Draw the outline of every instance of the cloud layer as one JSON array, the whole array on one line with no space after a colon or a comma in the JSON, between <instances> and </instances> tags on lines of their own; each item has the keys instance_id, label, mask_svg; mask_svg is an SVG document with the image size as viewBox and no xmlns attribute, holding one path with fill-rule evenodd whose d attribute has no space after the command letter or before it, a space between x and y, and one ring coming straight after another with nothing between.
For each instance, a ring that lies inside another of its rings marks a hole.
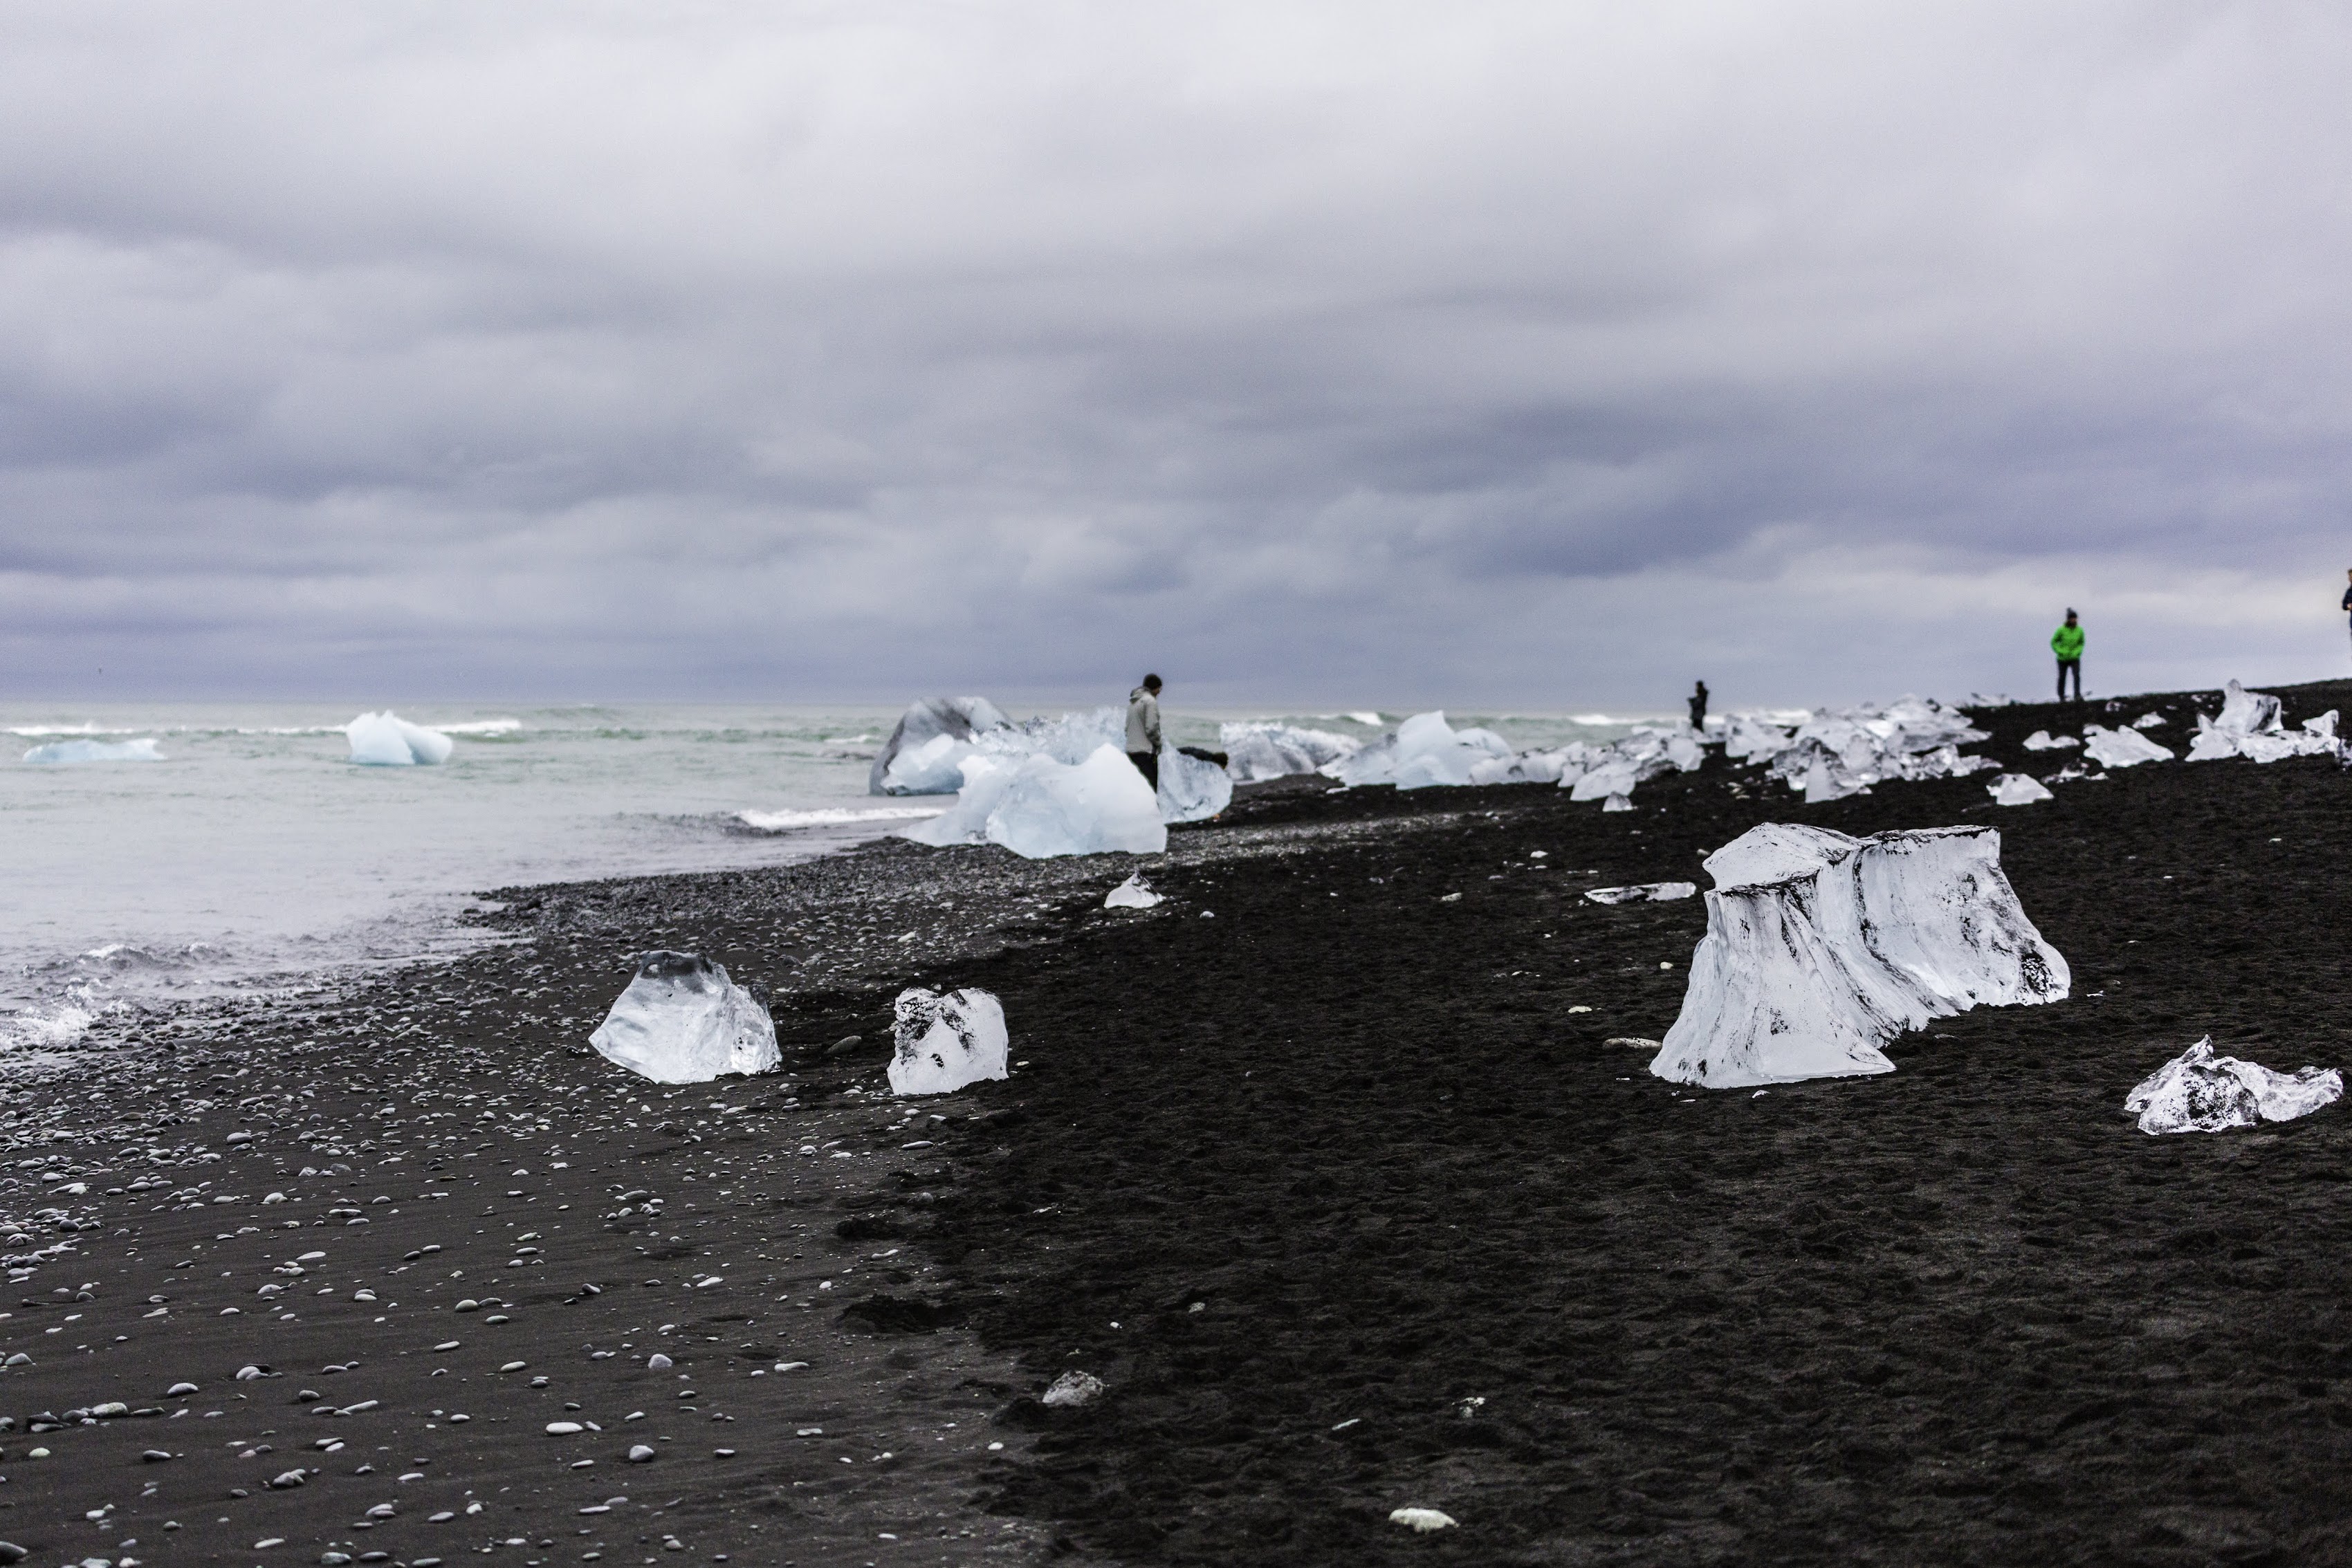
<instances>
[{"instance_id":1,"label":"cloud layer","mask_svg":"<svg viewBox=\"0 0 2352 1568\"><path fill-rule=\"evenodd\" d=\"M2086 612L2095 687L2341 674L2347 480L2352 22L2322 5L1324 5L1142 7L918 4L322 7L227 4L19 9L0 67L0 652L20 693L860 697L1120 689L1148 663L1205 699L1549 706L1668 702L1697 674L1734 702L2040 687L2046 631L2067 602Z\"/></svg>"}]
</instances>

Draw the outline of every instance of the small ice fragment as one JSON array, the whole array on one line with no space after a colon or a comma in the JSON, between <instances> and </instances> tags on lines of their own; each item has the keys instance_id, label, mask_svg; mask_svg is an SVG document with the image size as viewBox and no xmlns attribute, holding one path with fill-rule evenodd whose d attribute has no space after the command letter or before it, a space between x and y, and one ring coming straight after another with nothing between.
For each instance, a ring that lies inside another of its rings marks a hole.
<instances>
[{"instance_id":1,"label":"small ice fragment","mask_svg":"<svg viewBox=\"0 0 2352 1568\"><path fill-rule=\"evenodd\" d=\"M2217 1131L2301 1117L2336 1101L2344 1092L2340 1071L2307 1066L2290 1075L2237 1059L2215 1056L2209 1035L2133 1089L2126 1100L2125 1110L2139 1113L2138 1128L2150 1134Z\"/></svg>"},{"instance_id":2,"label":"small ice fragment","mask_svg":"<svg viewBox=\"0 0 2352 1568\"><path fill-rule=\"evenodd\" d=\"M2053 799L2053 793L2039 781L2025 774L2001 774L1987 788L1998 804L2006 807L2025 805Z\"/></svg>"},{"instance_id":3,"label":"small ice fragment","mask_svg":"<svg viewBox=\"0 0 2352 1568\"><path fill-rule=\"evenodd\" d=\"M1152 890L1138 872L1111 890L1105 900L1105 908L1150 908L1163 901L1163 896Z\"/></svg>"},{"instance_id":4,"label":"small ice fragment","mask_svg":"<svg viewBox=\"0 0 2352 1568\"><path fill-rule=\"evenodd\" d=\"M2168 722L2161 714L2151 712L2132 722L2131 727L2137 730L2146 730L2165 726Z\"/></svg>"},{"instance_id":5,"label":"small ice fragment","mask_svg":"<svg viewBox=\"0 0 2352 1568\"><path fill-rule=\"evenodd\" d=\"M895 1003L896 1053L887 1071L893 1092L902 1095L948 1093L980 1081L1007 1079L1009 1034L1000 1000L991 992L971 988L943 994L922 988L902 990Z\"/></svg>"},{"instance_id":6,"label":"small ice fragment","mask_svg":"<svg viewBox=\"0 0 2352 1568\"><path fill-rule=\"evenodd\" d=\"M1695 883L1684 882L1666 882L1657 883L1586 889L1584 895L1590 901L1605 904L1617 904L1636 902L1666 902L1692 897L1698 891Z\"/></svg>"},{"instance_id":7,"label":"small ice fragment","mask_svg":"<svg viewBox=\"0 0 2352 1568\"><path fill-rule=\"evenodd\" d=\"M1099 1378L1082 1371L1072 1371L1062 1374L1041 1396L1040 1403L1050 1407L1076 1407L1090 1402L1104 1393L1105 1385Z\"/></svg>"},{"instance_id":8,"label":"small ice fragment","mask_svg":"<svg viewBox=\"0 0 2352 1568\"><path fill-rule=\"evenodd\" d=\"M782 1066L772 1022L765 1008L730 979L725 967L694 954L656 951L642 956L634 977L589 1042L603 1056L656 1082L706 1082L724 1073L760 1073Z\"/></svg>"},{"instance_id":9,"label":"small ice fragment","mask_svg":"<svg viewBox=\"0 0 2352 1568\"><path fill-rule=\"evenodd\" d=\"M2081 744L2080 740L2073 737L2053 737L2046 730L2036 730L2023 741L2024 749L2034 751L2078 747Z\"/></svg>"},{"instance_id":10,"label":"small ice fragment","mask_svg":"<svg viewBox=\"0 0 2352 1568\"><path fill-rule=\"evenodd\" d=\"M1634 809L1628 796L1623 793L1612 793L1606 799L1601 809L1605 812L1622 812L1630 811Z\"/></svg>"},{"instance_id":11,"label":"small ice fragment","mask_svg":"<svg viewBox=\"0 0 2352 1568\"><path fill-rule=\"evenodd\" d=\"M2112 729L2090 724L2084 730L2085 756L2110 768L2136 766L2145 762L2174 759L2176 753L2131 729Z\"/></svg>"},{"instance_id":12,"label":"small ice fragment","mask_svg":"<svg viewBox=\"0 0 2352 1568\"><path fill-rule=\"evenodd\" d=\"M387 709L380 713L363 713L344 727L353 764L372 766L434 766L446 763L455 747L448 735L409 723Z\"/></svg>"},{"instance_id":13,"label":"small ice fragment","mask_svg":"<svg viewBox=\"0 0 2352 1568\"><path fill-rule=\"evenodd\" d=\"M1436 1510L1416 1507L1403 1507L1393 1510L1389 1517L1391 1522L1409 1528L1417 1532L1425 1533L1456 1526L1456 1521L1444 1512Z\"/></svg>"}]
</instances>

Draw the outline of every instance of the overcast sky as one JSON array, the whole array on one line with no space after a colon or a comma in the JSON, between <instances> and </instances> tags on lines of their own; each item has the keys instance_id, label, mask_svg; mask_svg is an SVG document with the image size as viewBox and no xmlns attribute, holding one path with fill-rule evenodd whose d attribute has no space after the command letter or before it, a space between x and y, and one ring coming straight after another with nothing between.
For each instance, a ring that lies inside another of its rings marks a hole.
<instances>
[{"instance_id":1,"label":"overcast sky","mask_svg":"<svg viewBox=\"0 0 2352 1568\"><path fill-rule=\"evenodd\" d=\"M1550 708L1669 704L1703 674L1725 705L2044 689L2048 632L2068 603L2084 611L2094 692L2352 673L2340 594L2352 556L2352 13L2339 4L0 4L0 696L883 698L1120 693L1149 665L1187 703Z\"/></svg>"}]
</instances>

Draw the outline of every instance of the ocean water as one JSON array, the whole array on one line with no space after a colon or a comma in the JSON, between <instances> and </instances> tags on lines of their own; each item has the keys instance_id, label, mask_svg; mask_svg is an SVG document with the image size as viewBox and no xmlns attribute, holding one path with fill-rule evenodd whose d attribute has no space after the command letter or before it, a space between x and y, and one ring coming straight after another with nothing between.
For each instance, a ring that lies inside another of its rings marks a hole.
<instances>
[{"instance_id":1,"label":"ocean water","mask_svg":"<svg viewBox=\"0 0 2352 1568\"><path fill-rule=\"evenodd\" d=\"M100 1016L213 996L298 988L355 967L428 958L484 939L454 918L486 891L520 883L771 865L835 852L940 810L944 799L869 797L867 764L897 719L897 708L654 706L419 706L400 716L453 736L457 751L443 767L355 767L343 731L355 705L0 706L0 1055L69 1048ZM1614 738L1633 716L1454 714L1454 724L1486 723L1523 747ZM1169 714L1171 742L1213 744L1220 718L1280 717L1370 739L1402 715L1363 711L1351 715Z\"/></svg>"}]
</instances>

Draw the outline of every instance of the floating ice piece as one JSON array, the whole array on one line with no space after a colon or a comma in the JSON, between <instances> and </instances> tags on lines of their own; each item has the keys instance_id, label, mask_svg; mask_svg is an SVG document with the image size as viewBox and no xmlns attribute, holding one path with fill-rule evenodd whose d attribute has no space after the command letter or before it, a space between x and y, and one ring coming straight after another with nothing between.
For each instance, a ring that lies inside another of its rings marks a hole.
<instances>
[{"instance_id":1,"label":"floating ice piece","mask_svg":"<svg viewBox=\"0 0 2352 1568\"><path fill-rule=\"evenodd\" d=\"M1456 1526L1456 1520L1440 1511L1417 1507L1403 1507L1393 1510L1389 1517L1390 1522L1409 1528L1419 1533L1427 1533Z\"/></svg>"},{"instance_id":2,"label":"floating ice piece","mask_svg":"<svg viewBox=\"0 0 2352 1568\"><path fill-rule=\"evenodd\" d=\"M964 785L953 808L905 831L901 836L933 846L994 841L1026 858L1109 852L1156 853L1165 850L1167 831L1152 790L1122 751L1104 744L1082 763L1069 767L1040 753L1013 760L983 755L969 757L961 767Z\"/></svg>"},{"instance_id":3,"label":"floating ice piece","mask_svg":"<svg viewBox=\"0 0 2352 1568\"><path fill-rule=\"evenodd\" d=\"M1091 1402L1105 1392L1105 1385L1097 1376L1083 1371L1069 1371L1059 1375L1040 1397L1040 1403L1050 1407L1076 1407Z\"/></svg>"},{"instance_id":4,"label":"floating ice piece","mask_svg":"<svg viewBox=\"0 0 2352 1568\"><path fill-rule=\"evenodd\" d=\"M1590 901L1611 905L1636 902L1662 902L1684 899L1695 895L1698 890L1695 883L1685 882L1666 882L1656 883L1587 889L1583 896Z\"/></svg>"},{"instance_id":5,"label":"floating ice piece","mask_svg":"<svg viewBox=\"0 0 2352 1568\"><path fill-rule=\"evenodd\" d=\"M1350 787L1389 782L1400 789L1468 785L1476 764L1488 759L1511 759L1515 754L1508 743L1490 730L1474 727L1457 731L1448 725L1441 710L1409 716L1391 733L1346 757L1319 769Z\"/></svg>"},{"instance_id":6,"label":"floating ice piece","mask_svg":"<svg viewBox=\"0 0 2352 1568\"><path fill-rule=\"evenodd\" d=\"M1139 872L1109 891L1105 902L1106 908L1150 908L1163 901L1164 896L1152 890Z\"/></svg>"},{"instance_id":7,"label":"floating ice piece","mask_svg":"<svg viewBox=\"0 0 2352 1568\"><path fill-rule=\"evenodd\" d=\"M1987 788L1998 804L2005 807L2024 805L2053 799L2053 793L2040 782L2030 776L2022 774L2002 774Z\"/></svg>"},{"instance_id":8,"label":"floating ice piece","mask_svg":"<svg viewBox=\"0 0 2352 1568\"><path fill-rule=\"evenodd\" d=\"M869 768L869 794L919 794L952 793L961 788L960 764L971 752L974 734L1010 727L1010 720L992 703L979 695L922 699L909 705Z\"/></svg>"},{"instance_id":9,"label":"floating ice piece","mask_svg":"<svg viewBox=\"0 0 2352 1568\"><path fill-rule=\"evenodd\" d=\"M2145 762L2174 759L2176 753L2131 729L2112 729L2090 724L2084 730L2085 757L2110 768L2132 767Z\"/></svg>"},{"instance_id":10,"label":"floating ice piece","mask_svg":"<svg viewBox=\"0 0 2352 1568\"><path fill-rule=\"evenodd\" d=\"M350 744L352 763L373 766L436 766L446 762L454 749L454 742L445 734L401 720L392 710L362 714L343 727Z\"/></svg>"},{"instance_id":11,"label":"floating ice piece","mask_svg":"<svg viewBox=\"0 0 2352 1568\"><path fill-rule=\"evenodd\" d=\"M165 759L158 749L159 741L153 737L117 742L105 742L84 739L73 739L37 745L25 752L22 760L31 764L58 765L131 761L158 761Z\"/></svg>"},{"instance_id":12,"label":"floating ice piece","mask_svg":"<svg viewBox=\"0 0 2352 1568\"><path fill-rule=\"evenodd\" d=\"M2150 1134L2213 1131L2294 1119L2322 1108L2343 1096L2341 1072L2307 1066L2289 1076L2235 1058L2215 1056L2209 1035L2137 1085L2126 1099L2125 1109L2139 1113L2138 1129Z\"/></svg>"},{"instance_id":13,"label":"floating ice piece","mask_svg":"<svg viewBox=\"0 0 2352 1568\"><path fill-rule=\"evenodd\" d=\"M767 1009L731 979L724 967L691 953L656 951L644 955L631 981L589 1042L604 1057L658 1083L706 1082L724 1073L758 1073L782 1065L772 1022Z\"/></svg>"},{"instance_id":14,"label":"floating ice piece","mask_svg":"<svg viewBox=\"0 0 2352 1568\"><path fill-rule=\"evenodd\" d=\"M1275 722L1233 722L1220 725L1220 746L1228 755L1227 771L1235 781L1246 783L1311 773L1355 754L1363 743L1350 737Z\"/></svg>"},{"instance_id":15,"label":"floating ice piece","mask_svg":"<svg viewBox=\"0 0 2352 1568\"><path fill-rule=\"evenodd\" d=\"M1718 885L1707 894L1708 927L1693 957L1685 1004L1650 1070L1661 1078L1720 1089L1894 1071L1880 1047L1904 1030L1979 1005L2029 1004L2063 998L2072 981L2064 960L2033 928L1998 865L1999 832L1978 825L1883 833L1868 840L1790 824L1766 824L1722 847L1704 863Z\"/></svg>"},{"instance_id":16,"label":"floating ice piece","mask_svg":"<svg viewBox=\"0 0 2352 1568\"><path fill-rule=\"evenodd\" d=\"M952 1092L978 1081L1008 1079L1008 1032L1001 1002L990 992L972 988L942 994L927 989L910 988L901 992L895 1002L895 1055L887 1071L893 1092L906 1096Z\"/></svg>"},{"instance_id":17,"label":"floating ice piece","mask_svg":"<svg viewBox=\"0 0 2352 1568\"><path fill-rule=\"evenodd\" d=\"M2072 737L2054 737L2046 730L2036 730L2023 741L2024 749L2037 751L2078 747L2082 744L2078 738Z\"/></svg>"}]
</instances>

